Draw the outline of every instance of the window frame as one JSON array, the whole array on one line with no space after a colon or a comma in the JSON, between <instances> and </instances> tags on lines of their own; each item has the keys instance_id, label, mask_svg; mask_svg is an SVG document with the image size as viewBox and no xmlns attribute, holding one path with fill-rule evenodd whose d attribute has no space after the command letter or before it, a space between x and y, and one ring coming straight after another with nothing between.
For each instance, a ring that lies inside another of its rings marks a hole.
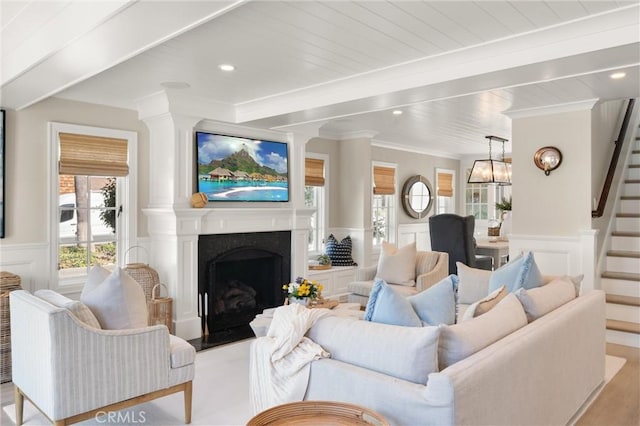
<instances>
[{"instance_id":1,"label":"window frame","mask_svg":"<svg viewBox=\"0 0 640 426\"><path fill-rule=\"evenodd\" d=\"M381 247L381 242L377 244L373 236L374 228L373 211L376 197L389 197L390 203L389 210L389 221L387 225L388 235L384 241L395 244L397 240L397 233L398 199L398 164L378 161L373 161L371 165L371 201L370 210L372 246L374 253L379 251ZM374 167L385 167L394 169L394 194L373 194L374 182Z\"/></svg>"},{"instance_id":2,"label":"window frame","mask_svg":"<svg viewBox=\"0 0 640 426\"><path fill-rule=\"evenodd\" d=\"M58 164L60 152L59 133L73 133L93 136L126 139L127 143L129 171L128 176L116 178L116 190L117 198L116 205L122 205L122 211L119 216L116 237L116 264L123 265L125 248L131 246L137 234L137 200L136 196L137 180L137 132L57 122L49 122L49 191L48 196L49 214L50 288L65 293L80 291L86 280L86 275L79 275L66 279L61 279L59 275L58 260L60 244L59 233L59 173Z\"/></svg>"},{"instance_id":3,"label":"window frame","mask_svg":"<svg viewBox=\"0 0 640 426\"><path fill-rule=\"evenodd\" d=\"M329 211L329 196L330 180L329 165L330 159L329 155L320 153L306 152L305 154L305 158L309 158L323 160L324 176L324 185L315 189L322 188L317 191L321 194L317 198L317 203L319 200L320 208L316 207L316 230L317 234L315 239L316 243L313 250L307 246L309 259L314 259L318 256L324 253L325 242L327 235Z\"/></svg>"}]
</instances>

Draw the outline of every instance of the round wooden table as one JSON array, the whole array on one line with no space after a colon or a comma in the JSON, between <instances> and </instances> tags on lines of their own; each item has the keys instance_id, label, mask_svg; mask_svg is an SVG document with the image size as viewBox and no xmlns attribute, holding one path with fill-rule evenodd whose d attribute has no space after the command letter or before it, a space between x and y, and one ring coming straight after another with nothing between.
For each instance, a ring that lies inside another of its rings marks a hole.
<instances>
[{"instance_id":1,"label":"round wooden table","mask_svg":"<svg viewBox=\"0 0 640 426\"><path fill-rule=\"evenodd\" d=\"M367 408L345 403L329 401L300 401L281 405L270 408L258 414L248 421L247 426L306 425L312 426L346 425L365 425L388 426L389 422L379 414Z\"/></svg>"}]
</instances>

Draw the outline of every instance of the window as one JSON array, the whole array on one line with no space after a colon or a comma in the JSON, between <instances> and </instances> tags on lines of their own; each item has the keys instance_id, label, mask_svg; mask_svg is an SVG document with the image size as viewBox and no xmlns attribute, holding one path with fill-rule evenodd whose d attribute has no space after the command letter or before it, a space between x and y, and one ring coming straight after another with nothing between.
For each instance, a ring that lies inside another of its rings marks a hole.
<instances>
[{"instance_id":1,"label":"window","mask_svg":"<svg viewBox=\"0 0 640 426\"><path fill-rule=\"evenodd\" d=\"M478 220L493 220L500 219L500 212L495 208L495 203L501 201L503 197L509 198L511 191L511 186L502 186L494 184L471 184L467 183L465 196L466 212L467 215L472 215ZM467 179L470 173L470 168L467 172Z\"/></svg>"},{"instance_id":2,"label":"window","mask_svg":"<svg viewBox=\"0 0 640 426\"><path fill-rule=\"evenodd\" d=\"M328 161L328 156L308 153L305 162L305 207L315 208L315 212L311 215L311 228L309 233L308 250L310 254L321 254L324 250L324 236L326 231L327 209L327 193L328 181L326 172Z\"/></svg>"},{"instance_id":3,"label":"window","mask_svg":"<svg viewBox=\"0 0 640 426\"><path fill-rule=\"evenodd\" d=\"M455 192L455 170L442 169L436 168L436 205L435 214L455 213L455 200L454 196Z\"/></svg>"},{"instance_id":4,"label":"window","mask_svg":"<svg viewBox=\"0 0 640 426\"><path fill-rule=\"evenodd\" d=\"M379 163L373 164L373 185L372 208L373 245L377 246L381 244L383 240L389 242L395 242L396 201L395 196L395 180L396 166L394 165Z\"/></svg>"},{"instance_id":5,"label":"window","mask_svg":"<svg viewBox=\"0 0 640 426\"><path fill-rule=\"evenodd\" d=\"M133 162L136 145L136 133L122 131L57 123L51 123L52 161L52 222L51 230L52 240L55 244L52 251L52 282L57 282L59 286L82 286L89 270L94 264L109 265L120 264L124 245L128 240L127 235L135 228L131 216L135 216L136 208L129 189L133 180L130 169Z\"/></svg>"}]
</instances>

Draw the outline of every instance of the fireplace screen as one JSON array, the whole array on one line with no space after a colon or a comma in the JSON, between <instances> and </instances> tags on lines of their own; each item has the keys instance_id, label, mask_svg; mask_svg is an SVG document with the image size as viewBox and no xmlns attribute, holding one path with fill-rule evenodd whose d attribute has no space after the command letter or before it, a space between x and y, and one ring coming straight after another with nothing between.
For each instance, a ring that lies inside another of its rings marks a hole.
<instances>
[{"instance_id":1,"label":"fireplace screen","mask_svg":"<svg viewBox=\"0 0 640 426\"><path fill-rule=\"evenodd\" d=\"M234 240L237 246L231 249L232 243L221 244L215 239L211 240L211 247L206 248L201 238L198 256L207 260L201 260L199 273L200 279L199 286L203 332L209 343L233 341L252 336L249 324L257 314L268 308L281 305L283 301L282 285L290 280L290 252L289 233L282 238L286 240L285 247L263 236L256 241L255 233L247 241L238 234L206 236L203 237L221 237ZM261 234L282 234L278 232Z\"/></svg>"}]
</instances>

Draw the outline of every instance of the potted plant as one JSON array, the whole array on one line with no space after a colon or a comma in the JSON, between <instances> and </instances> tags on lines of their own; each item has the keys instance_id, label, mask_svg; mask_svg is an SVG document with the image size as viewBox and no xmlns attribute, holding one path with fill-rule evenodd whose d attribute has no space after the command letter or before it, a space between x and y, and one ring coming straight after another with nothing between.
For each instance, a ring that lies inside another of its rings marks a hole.
<instances>
[{"instance_id":1,"label":"potted plant","mask_svg":"<svg viewBox=\"0 0 640 426\"><path fill-rule=\"evenodd\" d=\"M495 203L495 207L499 210L503 212L510 211L512 210L512 197L509 197L508 201L504 196L501 201Z\"/></svg>"},{"instance_id":2,"label":"potted plant","mask_svg":"<svg viewBox=\"0 0 640 426\"><path fill-rule=\"evenodd\" d=\"M503 239L507 239L509 234L511 233L512 197L507 200L504 196L501 201L496 203L495 205L497 209L501 210L502 214L501 216L502 222L500 229L500 237Z\"/></svg>"}]
</instances>

